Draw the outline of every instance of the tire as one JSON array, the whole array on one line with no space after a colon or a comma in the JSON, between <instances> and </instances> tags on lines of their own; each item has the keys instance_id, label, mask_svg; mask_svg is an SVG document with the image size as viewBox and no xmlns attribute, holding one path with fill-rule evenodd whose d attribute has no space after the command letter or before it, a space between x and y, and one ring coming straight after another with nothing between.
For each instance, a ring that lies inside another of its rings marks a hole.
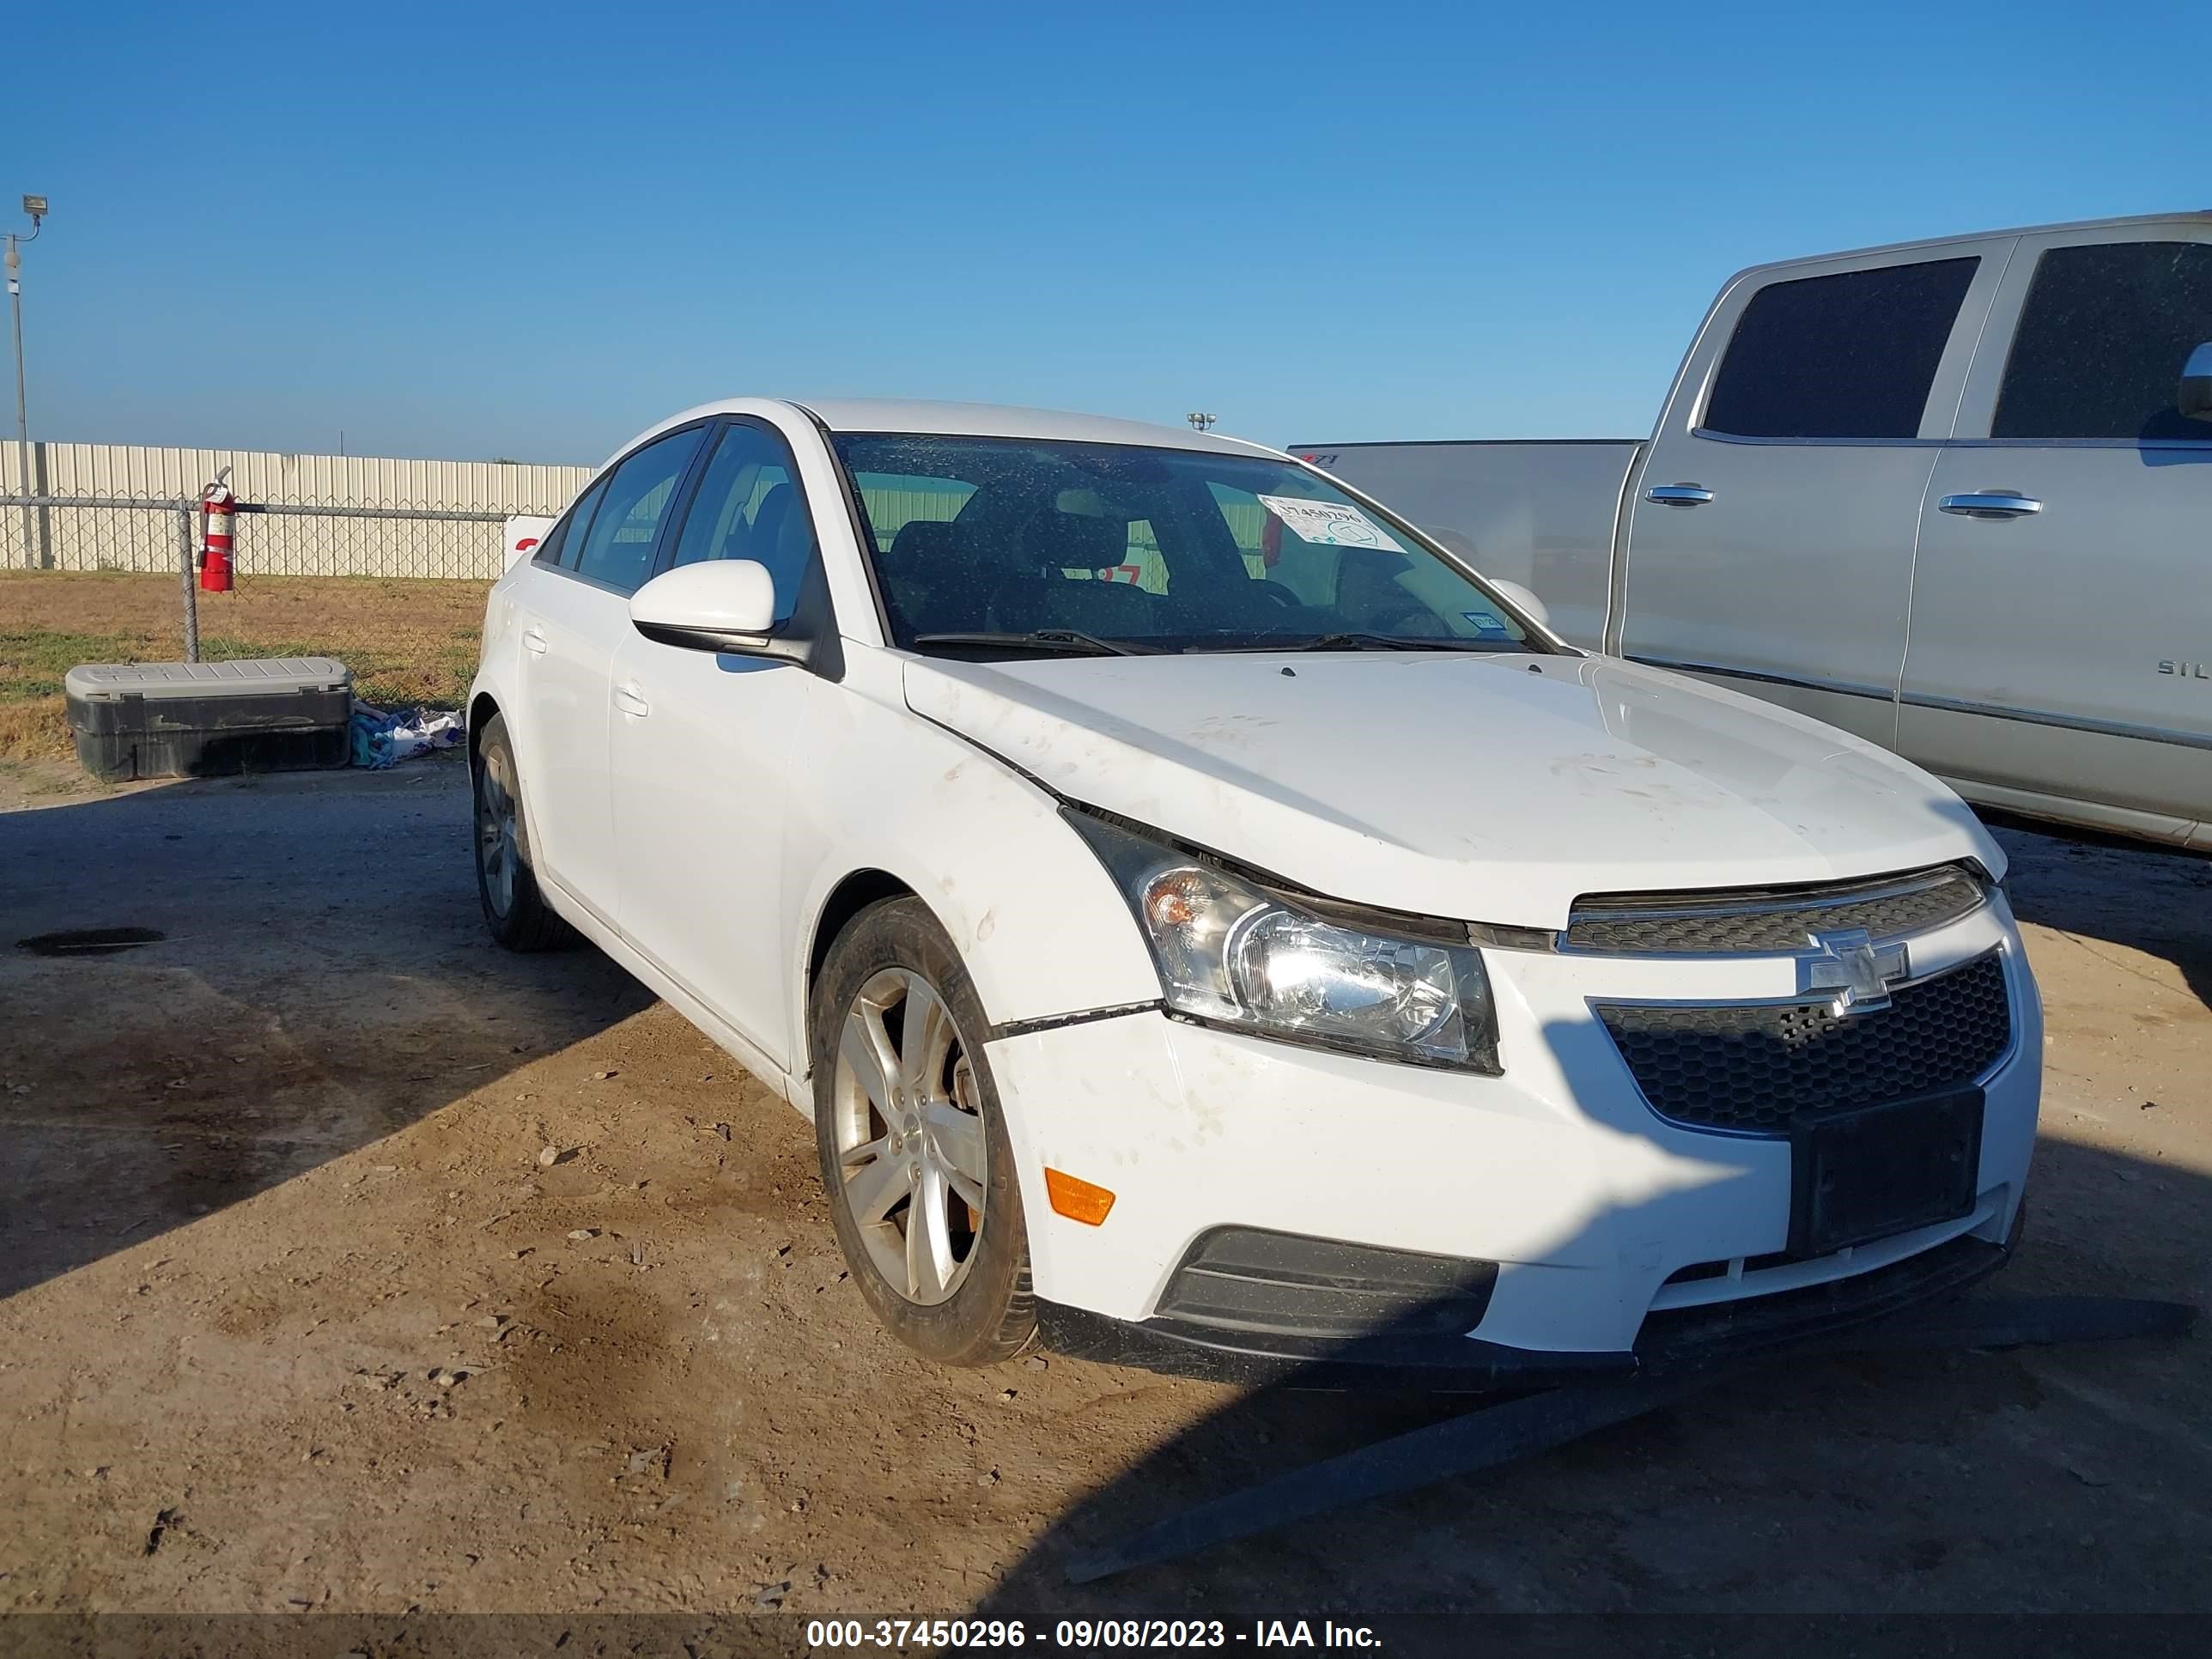
<instances>
[{"instance_id":1,"label":"tire","mask_svg":"<svg viewBox=\"0 0 2212 1659\"><path fill-rule=\"evenodd\" d=\"M516 951L541 951L571 945L579 937L545 902L533 872L526 818L512 749L502 715L495 715L486 723L471 763L472 837L478 893L487 927L499 945Z\"/></svg>"},{"instance_id":2,"label":"tire","mask_svg":"<svg viewBox=\"0 0 2212 1659\"><path fill-rule=\"evenodd\" d=\"M882 900L857 914L831 945L810 1001L810 1042L818 1153L839 1243L857 1286L880 1322L903 1345L940 1364L980 1367L1012 1358L1036 1345L1037 1327L1020 1191L1000 1102L981 1046L988 1022L951 941L917 898Z\"/></svg>"}]
</instances>

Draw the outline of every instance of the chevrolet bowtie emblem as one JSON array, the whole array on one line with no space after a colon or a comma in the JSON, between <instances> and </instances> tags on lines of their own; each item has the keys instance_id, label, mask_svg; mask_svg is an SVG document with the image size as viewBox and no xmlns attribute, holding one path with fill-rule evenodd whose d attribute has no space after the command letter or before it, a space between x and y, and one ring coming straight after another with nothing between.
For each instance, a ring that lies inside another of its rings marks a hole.
<instances>
[{"instance_id":1,"label":"chevrolet bowtie emblem","mask_svg":"<svg viewBox=\"0 0 2212 1659\"><path fill-rule=\"evenodd\" d=\"M1839 1018L1888 1008L1891 984L1910 976L1906 951L1902 943L1876 946L1866 929L1852 929L1808 935L1813 950L1797 958L1799 993L1835 992L1830 1008Z\"/></svg>"}]
</instances>

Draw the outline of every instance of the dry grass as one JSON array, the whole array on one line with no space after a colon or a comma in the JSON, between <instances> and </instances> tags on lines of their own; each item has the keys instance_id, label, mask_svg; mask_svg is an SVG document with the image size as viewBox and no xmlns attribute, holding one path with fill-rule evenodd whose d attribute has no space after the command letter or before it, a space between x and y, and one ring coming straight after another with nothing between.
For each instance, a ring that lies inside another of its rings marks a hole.
<instances>
[{"instance_id":1,"label":"dry grass","mask_svg":"<svg viewBox=\"0 0 2212 1659\"><path fill-rule=\"evenodd\" d=\"M475 669L487 582L435 580L267 577L249 579L230 595L199 595L203 659L319 655L335 657L352 668L358 697L380 706L459 708ZM180 586L176 576L107 573L0 572L0 759L57 759L74 754L62 692L65 672L80 662L176 661L182 656Z\"/></svg>"}]
</instances>

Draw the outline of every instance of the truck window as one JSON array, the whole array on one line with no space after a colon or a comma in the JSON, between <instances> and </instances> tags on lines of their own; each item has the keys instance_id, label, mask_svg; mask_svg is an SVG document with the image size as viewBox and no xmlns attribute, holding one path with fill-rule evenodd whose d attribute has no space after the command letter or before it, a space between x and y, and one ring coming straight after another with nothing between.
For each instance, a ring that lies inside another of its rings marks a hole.
<instances>
[{"instance_id":1,"label":"truck window","mask_svg":"<svg viewBox=\"0 0 2212 1659\"><path fill-rule=\"evenodd\" d=\"M1917 436L1935 374L1978 259L1970 257L1904 264L1771 283L1754 294L1739 320L1710 394L1702 428L1724 434L1796 439L1910 439Z\"/></svg>"},{"instance_id":2,"label":"truck window","mask_svg":"<svg viewBox=\"0 0 2212 1659\"><path fill-rule=\"evenodd\" d=\"M2212 337L2212 246L2193 242L2135 242L2051 248L2039 258L2008 359L1990 434L1996 438L2061 440L2212 439L2212 428L2180 416L2173 405L2179 374L2190 351Z\"/></svg>"}]
</instances>

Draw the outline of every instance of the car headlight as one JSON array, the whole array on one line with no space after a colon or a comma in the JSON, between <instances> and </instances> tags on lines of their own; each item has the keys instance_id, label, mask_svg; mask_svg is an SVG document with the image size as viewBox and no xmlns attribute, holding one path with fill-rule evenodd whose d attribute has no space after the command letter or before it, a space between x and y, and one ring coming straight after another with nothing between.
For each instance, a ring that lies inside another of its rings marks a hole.
<instances>
[{"instance_id":1,"label":"car headlight","mask_svg":"<svg viewBox=\"0 0 2212 1659\"><path fill-rule=\"evenodd\" d=\"M1496 1073L1498 1070L1492 1004L1480 951L1437 924L1434 937L1418 921L1375 916L1270 890L1211 862L1081 811L1063 807L1063 816L1096 851L1127 901L1155 959L1170 1011L1197 1021L1402 1061Z\"/></svg>"}]
</instances>

